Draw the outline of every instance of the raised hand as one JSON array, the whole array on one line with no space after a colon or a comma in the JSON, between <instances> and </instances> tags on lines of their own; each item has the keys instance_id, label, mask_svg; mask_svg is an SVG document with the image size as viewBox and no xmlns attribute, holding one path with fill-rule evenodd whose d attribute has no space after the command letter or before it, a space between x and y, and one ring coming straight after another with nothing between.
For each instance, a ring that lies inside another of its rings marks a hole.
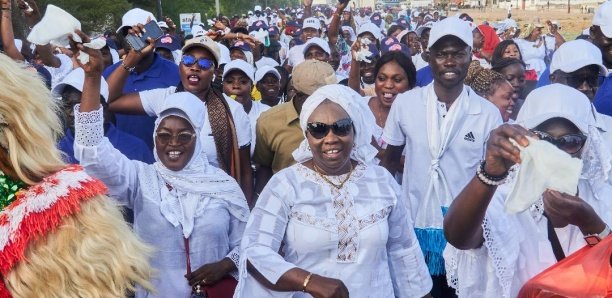
<instances>
[{"instance_id":1,"label":"raised hand","mask_svg":"<svg viewBox=\"0 0 612 298\"><path fill-rule=\"evenodd\" d=\"M17 5L19 8L24 14L28 23L28 24L33 25L39 22L41 18L40 10L39 9L35 0L17 0Z\"/></svg>"},{"instance_id":2,"label":"raised hand","mask_svg":"<svg viewBox=\"0 0 612 298\"><path fill-rule=\"evenodd\" d=\"M91 38L81 31L76 29L75 33L81 38L82 42L78 43L73 40L72 36L69 37L72 51L73 50L74 55L77 55L79 51L81 51L89 55L89 61L86 63L82 63L80 59L76 59L77 62L87 75L96 76L100 77L104 69L104 64L100 50L91 48L82 44L91 42Z\"/></svg>"},{"instance_id":3,"label":"raised hand","mask_svg":"<svg viewBox=\"0 0 612 298\"><path fill-rule=\"evenodd\" d=\"M524 147L529 145L529 141L526 136L537 138L533 133L519 125L514 125L504 124L491 132L487 142L485 160L486 161L485 168L486 173L496 176L500 176L507 172L513 164L521 162L519 148L514 145L510 142L510 139L515 140L519 145Z\"/></svg>"}]
</instances>

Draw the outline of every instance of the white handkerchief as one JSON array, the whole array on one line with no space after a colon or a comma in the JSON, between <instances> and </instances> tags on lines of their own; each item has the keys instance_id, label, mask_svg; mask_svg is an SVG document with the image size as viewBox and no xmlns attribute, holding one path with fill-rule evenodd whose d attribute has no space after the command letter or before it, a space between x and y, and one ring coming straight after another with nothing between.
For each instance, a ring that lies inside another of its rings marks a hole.
<instances>
[{"instance_id":1,"label":"white handkerchief","mask_svg":"<svg viewBox=\"0 0 612 298\"><path fill-rule=\"evenodd\" d=\"M533 139L528 137L530 144L526 147L521 147L513 139L509 140L522 150L520 154L522 162L519 167L515 183L506 202L505 208L507 213L514 213L521 212L527 209L538 200L546 189L549 189L573 195L577 192L578 183L581 173L583 164L581 159L572 157L568 154L546 141Z\"/></svg>"},{"instance_id":2,"label":"white handkerchief","mask_svg":"<svg viewBox=\"0 0 612 298\"><path fill-rule=\"evenodd\" d=\"M81 25L78 20L67 12L56 6L50 4L47 7L46 13L39 23L34 26L26 39L30 42L37 45L46 45L50 43L64 47L69 47L68 35L72 35L74 40L81 43L80 37L74 33L75 29L81 29Z\"/></svg>"},{"instance_id":3,"label":"white handkerchief","mask_svg":"<svg viewBox=\"0 0 612 298\"><path fill-rule=\"evenodd\" d=\"M88 43L84 43L83 46L94 49L99 50L105 46L107 41L103 38L97 38ZM79 61L83 64L87 64L89 61L89 55L83 51L79 51L79 55L78 57Z\"/></svg>"}]
</instances>

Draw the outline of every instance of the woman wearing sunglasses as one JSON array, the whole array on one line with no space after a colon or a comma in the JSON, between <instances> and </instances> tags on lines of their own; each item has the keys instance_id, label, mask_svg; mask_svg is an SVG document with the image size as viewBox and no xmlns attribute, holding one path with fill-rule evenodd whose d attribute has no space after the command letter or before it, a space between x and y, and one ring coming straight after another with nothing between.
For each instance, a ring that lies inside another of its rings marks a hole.
<instances>
[{"instance_id":1,"label":"woman wearing sunglasses","mask_svg":"<svg viewBox=\"0 0 612 298\"><path fill-rule=\"evenodd\" d=\"M306 137L293 154L298 163L275 174L263 190L248 222L241 246L240 279L235 297L299 297L367 297L375 293L381 297L421 297L429 293L432 283L409 216L409 210L400 196L400 187L385 169L371 163L377 151L371 144L373 116L360 96L350 88L339 85L328 85L320 88L307 99L300 114L300 125ZM283 255L278 253L283 243ZM309 294L297 294L301 291Z\"/></svg>"},{"instance_id":2,"label":"woman wearing sunglasses","mask_svg":"<svg viewBox=\"0 0 612 298\"><path fill-rule=\"evenodd\" d=\"M493 131L490 135L484 160L475 176L457 197L449 209L444 220L445 235L449 243L444 253L448 277L460 297L476 296L487 297L516 297L522 286L531 278L570 254L587 245L595 245L610 234L609 226L612 222L612 187L609 182L612 157L595 125L591 105L584 94L568 86L554 84L531 91L516 121L522 125L504 125ZM520 150L509 141L513 138L521 147L529 146L528 136L549 142L571 156L582 160L583 166L577 190L571 194L548 190L541 194L541 198L528 209L519 213L506 213L504 205L516 180L512 178L501 186L512 165L521 162Z\"/></svg>"},{"instance_id":3,"label":"woman wearing sunglasses","mask_svg":"<svg viewBox=\"0 0 612 298\"><path fill-rule=\"evenodd\" d=\"M230 273L235 275L239 256L239 246L249 211L244 195L235 180L220 169L209 164L200 139L206 111L199 98L188 92L179 92L168 96L160 108L154 131L154 153L156 162L151 165L129 159L113 147L107 138L103 136L103 109L100 104L100 76L99 51L87 49L91 57L89 63L83 66L86 75L81 103L75 106L75 155L88 172L102 180L108 187L110 195L134 212L134 231L147 243L155 248L150 264L156 271L151 281L155 292L149 292L141 288L136 290L136 297L189 297L192 292L202 292L208 287L220 284L232 291Z\"/></svg>"},{"instance_id":4,"label":"woman wearing sunglasses","mask_svg":"<svg viewBox=\"0 0 612 298\"><path fill-rule=\"evenodd\" d=\"M179 68L181 81L178 86L121 95L117 97L111 94L120 94L126 80L109 82L110 96L109 109L116 113L158 115L163 103L168 96L177 92L188 92L195 95L204 103L205 113L201 140L208 159L212 165L220 168L237 180L250 203L253 191L253 182L250 164L250 153L251 131L248 117L241 105L213 88L212 83L214 72L220 58L220 52L218 44L208 37L202 36L188 40L182 50L183 54ZM146 52L153 49L151 44L141 51L141 57ZM136 31L139 27L132 27Z\"/></svg>"}]
</instances>

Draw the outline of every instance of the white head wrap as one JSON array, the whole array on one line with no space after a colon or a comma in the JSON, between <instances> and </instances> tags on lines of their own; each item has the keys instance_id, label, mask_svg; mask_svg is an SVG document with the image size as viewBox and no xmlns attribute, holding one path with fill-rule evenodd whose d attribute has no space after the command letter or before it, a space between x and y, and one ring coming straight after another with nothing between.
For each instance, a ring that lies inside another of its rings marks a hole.
<instances>
[{"instance_id":1,"label":"white head wrap","mask_svg":"<svg viewBox=\"0 0 612 298\"><path fill-rule=\"evenodd\" d=\"M577 126L588 138L586 143L583 149L581 158L583 162L583 166L581 179L587 179L591 185L596 190L608 180L610 171L612 168L612 156L609 150L605 144L599 131L596 126L595 115L595 111L593 106L584 94L573 88L560 84L553 84L536 89L529 94L517 117L516 122L531 130L549 119L558 117L567 119Z\"/></svg>"},{"instance_id":2,"label":"white head wrap","mask_svg":"<svg viewBox=\"0 0 612 298\"><path fill-rule=\"evenodd\" d=\"M356 41L356 36L355 32L353 28L349 26L342 26L342 31L348 31L351 39L350 41L352 42Z\"/></svg>"},{"instance_id":3,"label":"white head wrap","mask_svg":"<svg viewBox=\"0 0 612 298\"><path fill-rule=\"evenodd\" d=\"M300 125L305 135L309 117L319 105L327 99L341 106L347 113L353 122L355 130L354 143L355 145L351 153L351 158L362 163L367 164L374 158L378 151L371 145L373 133L372 128L376 122L374 116L363 98L352 89L342 85L334 84L321 87L308 97L303 106L300 115ZM293 153L294 159L299 163L312 159L312 153L309 147L307 137Z\"/></svg>"},{"instance_id":4,"label":"white head wrap","mask_svg":"<svg viewBox=\"0 0 612 298\"><path fill-rule=\"evenodd\" d=\"M201 129L204 124L205 112L203 103L194 95L188 92L179 92L168 96L165 100L164 106L155 123L155 133L162 120L170 116L176 116L187 120L193 128L196 134L196 147L192 158L184 168L178 171L169 170L160 160L155 149L154 153L156 162L154 166L158 173L165 183L171 186L171 190L164 186L160 189L161 194L160 211L167 220L176 227L181 225L184 235L187 239L193 230L198 203L206 198L219 199L226 202L231 214L245 223L249 215L249 209L243 193L236 181L222 170L210 165L203 150L202 140L200 136Z\"/></svg>"}]
</instances>

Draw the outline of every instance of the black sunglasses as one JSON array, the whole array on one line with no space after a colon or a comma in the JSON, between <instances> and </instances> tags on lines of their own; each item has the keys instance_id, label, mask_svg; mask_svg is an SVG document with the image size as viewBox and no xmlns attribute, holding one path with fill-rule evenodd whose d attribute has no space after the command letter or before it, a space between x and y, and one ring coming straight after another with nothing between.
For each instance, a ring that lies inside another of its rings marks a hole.
<instances>
[{"instance_id":1,"label":"black sunglasses","mask_svg":"<svg viewBox=\"0 0 612 298\"><path fill-rule=\"evenodd\" d=\"M541 131L533 130L532 132L537 135L540 139L548 142L554 145L561 150L562 150L569 154L574 154L580 151L585 144L587 137L583 134L569 134L561 136L557 138L553 137L549 134Z\"/></svg>"},{"instance_id":2,"label":"black sunglasses","mask_svg":"<svg viewBox=\"0 0 612 298\"><path fill-rule=\"evenodd\" d=\"M346 118L337 121L331 124L327 124L319 122L313 122L307 124L307 132L312 136L317 139L321 139L328 135L329 131L332 130L335 135L342 137L348 135L351 131L353 126L353 122L350 118Z\"/></svg>"},{"instance_id":3,"label":"black sunglasses","mask_svg":"<svg viewBox=\"0 0 612 298\"><path fill-rule=\"evenodd\" d=\"M594 88L599 86L599 76L597 75L565 75L555 74L557 77L557 75L565 79L568 85L573 88L577 89L579 87L585 82L591 87Z\"/></svg>"},{"instance_id":4,"label":"black sunglasses","mask_svg":"<svg viewBox=\"0 0 612 298\"><path fill-rule=\"evenodd\" d=\"M197 63L200 68L204 70L207 70L211 68L214 64L215 63L211 60L206 58L202 58L196 59L194 56L190 55L183 55L181 59L181 63L186 66L190 67Z\"/></svg>"},{"instance_id":5,"label":"black sunglasses","mask_svg":"<svg viewBox=\"0 0 612 298\"><path fill-rule=\"evenodd\" d=\"M184 145L189 143L196 136L194 133L186 132L182 132L176 135L166 132L157 132L156 135L158 142L162 145L166 145L172 141L170 140L174 140L178 145Z\"/></svg>"}]
</instances>

